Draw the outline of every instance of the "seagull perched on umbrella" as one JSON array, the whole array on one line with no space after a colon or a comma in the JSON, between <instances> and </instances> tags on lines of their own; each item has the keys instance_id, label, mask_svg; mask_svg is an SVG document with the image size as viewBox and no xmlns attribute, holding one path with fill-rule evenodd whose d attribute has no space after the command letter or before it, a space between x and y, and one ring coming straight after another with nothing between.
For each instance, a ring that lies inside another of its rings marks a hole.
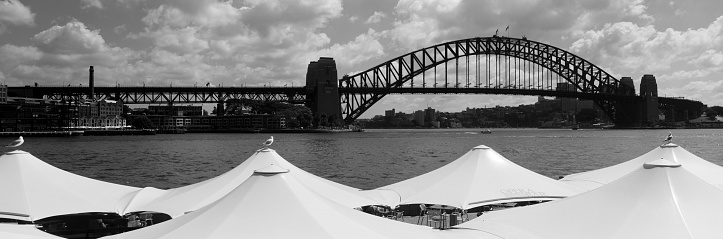
<instances>
[{"instance_id":1,"label":"seagull perched on umbrella","mask_svg":"<svg viewBox=\"0 0 723 239\"><path fill-rule=\"evenodd\" d=\"M19 136L19 138L7 145L4 147L17 147L23 144L24 142L24 140L22 136Z\"/></svg>"},{"instance_id":2,"label":"seagull perched on umbrella","mask_svg":"<svg viewBox=\"0 0 723 239\"><path fill-rule=\"evenodd\" d=\"M268 147L272 144L273 144L274 141L273 136L270 136L270 137L267 141L263 143L264 149L268 149Z\"/></svg>"},{"instance_id":3,"label":"seagull perched on umbrella","mask_svg":"<svg viewBox=\"0 0 723 239\"><path fill-rule=\"evenodd\" d=\"M664 142L666 142L671 143L673 136L671 132L669 132L669 135L665 138Z\"/></svg>"}]
</instances>

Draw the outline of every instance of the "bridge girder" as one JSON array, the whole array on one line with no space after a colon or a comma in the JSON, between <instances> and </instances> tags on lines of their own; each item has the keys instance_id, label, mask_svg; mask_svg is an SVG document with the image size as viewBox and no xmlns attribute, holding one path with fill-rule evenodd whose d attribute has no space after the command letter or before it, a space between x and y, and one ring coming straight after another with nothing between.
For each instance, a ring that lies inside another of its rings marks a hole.
<instances>
[{"instance_id":1,"label":"bridge girder","mask_svg":"<svg viewBox=\"0 0 723 239\"><path fill-rule=\"evenodd\" d=\"M306 101L305 87L241 87L241 88L229 87L225 88L221 87L95 87L94 94L94 99L98 100L109 99L119 100L127 104L171 104L194 103L218 103L233 99L244 99L288 102L296 104L300 104ZM18 90L29 91L35 97L56 100L70 100L87 99L90 91L88 87L17 87Z\"/></svg>"}]
</instances>

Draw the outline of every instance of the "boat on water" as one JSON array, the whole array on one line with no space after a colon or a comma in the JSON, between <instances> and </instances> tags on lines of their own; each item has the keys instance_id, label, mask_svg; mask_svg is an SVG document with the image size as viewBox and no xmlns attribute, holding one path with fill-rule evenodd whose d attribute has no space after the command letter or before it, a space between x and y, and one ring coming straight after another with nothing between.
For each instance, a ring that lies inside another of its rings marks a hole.
<instances>
[{"instance_id":1,"label":"boat on water","mask_svg":"<svg viewBox=\"0 0 723 239\"><path fill-rule=\"evenodd\" d=\"M490 129L488 129L480 131L481 134L491 134L492 133Z\"/></svg>"},{"instance_id":2,"label":"boat on water","mask_svg":"<svg viewBox=\"0 0 723 239\"><path fill-rule=\"evenodd\" d=\"M355 125L350 125L349 128L352 132L364 132L364 130L361 126Z\"/></svg>"}]
</instances>

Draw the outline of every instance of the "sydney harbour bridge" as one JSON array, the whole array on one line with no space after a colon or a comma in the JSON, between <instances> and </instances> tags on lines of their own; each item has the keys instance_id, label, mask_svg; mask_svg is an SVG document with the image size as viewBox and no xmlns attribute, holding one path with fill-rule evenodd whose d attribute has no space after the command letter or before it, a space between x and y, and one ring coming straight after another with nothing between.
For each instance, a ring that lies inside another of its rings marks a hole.
<instances>
[{"instance_id":1,"label":"sydney harbour bridge","mask_svg":"<svg viewBox=\"0 0 723 239\"><path fill-rule=\"evenodd\" d=\"M598 66L570 52L547 44L526 39L493 36L471 38L447 42L417 50L387 61L369 69L350 75L345 75L339 79L334 59L323 57L309 64L305 86L287 87L192 87L125 86L97 87L93 85L93 71L91 66L89 84L85 86L41 86L9 87L7 96L28 97L75 101L87 99L113 99L122 101L126 104L157 104L218 103L219 112L223 112L223 103L236 99L279 101L306 105L317 115L323 115L337 119L345 124L350 124L385 96L391 94L486 94L566 97L591 100L618 126L637 126L656 120L660 111L666 111L677 121L698 117L705 106L700 102L681 98L659 97L654 75L643 75L637 94L631 77L616 78Z\"/></svg>"}]
</instances>

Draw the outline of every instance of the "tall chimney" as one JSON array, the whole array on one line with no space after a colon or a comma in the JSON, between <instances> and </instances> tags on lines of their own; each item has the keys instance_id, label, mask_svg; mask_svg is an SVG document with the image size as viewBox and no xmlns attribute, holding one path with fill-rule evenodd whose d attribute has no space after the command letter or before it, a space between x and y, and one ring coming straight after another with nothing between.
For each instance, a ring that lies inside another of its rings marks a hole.
<instances>
[{"instance_id":1,"label":"tall chimney","mask_svg":"<svg viewBox=\"0 0 723 239\"><path fill-rule=\"evenodd\" d=\"M93 66L90 66L89 73L89 81L90 93L89 98L92 100L94 100L94 71Z\"/></svg>"}]
</instances>

